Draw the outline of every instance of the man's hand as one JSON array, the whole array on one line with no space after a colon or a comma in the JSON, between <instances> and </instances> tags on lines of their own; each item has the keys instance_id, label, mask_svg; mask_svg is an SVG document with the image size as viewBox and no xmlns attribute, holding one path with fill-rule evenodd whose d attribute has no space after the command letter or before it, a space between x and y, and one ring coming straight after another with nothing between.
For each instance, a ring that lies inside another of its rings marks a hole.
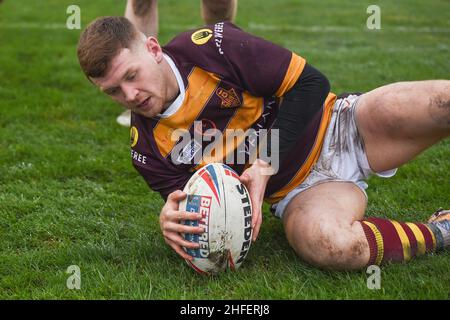
<instances>
[{"instance_id":1,"label":"man's hand","mask_svg":"<svg viewBox=\"0 0 450 320\"><path fill-rule=\"evenodd\" d=\"M166 243L183 258L189 260L194 259L184 251L182 247L193 249L199 248L199 244L187 241L181 236L181 233L195 233L200 234L204 232L203 228L199 227L186 226L180 222L184 220L198 220L203 216L199 213L193 212L179 211L179 201L180 201L186 198L186 194L180 190L177 190L168 195L168 198L160 213L160 226Z\"/></svg>"},{"instance_id":2,"label":"man's hand","mask_svg":"<svg viewBox=\"0 0 450 320\"><path fill-rule=\"evenodd\" d=\"M252 166L245 170L240 177L240 180L248 189L251 200L252 206L252 223L253 235L252 240L256 241L262 222L262 206L264 198L264 195L267 183L271 175L272 170L269 164L263 160L257 159L252 165Z\"/></svg>"}]
</instances>

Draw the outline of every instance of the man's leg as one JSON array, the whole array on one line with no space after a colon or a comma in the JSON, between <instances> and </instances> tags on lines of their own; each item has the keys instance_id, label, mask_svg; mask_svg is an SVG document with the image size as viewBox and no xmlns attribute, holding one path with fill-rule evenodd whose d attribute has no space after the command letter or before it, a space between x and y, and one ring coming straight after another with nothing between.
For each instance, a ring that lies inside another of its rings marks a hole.
<instances>
[{"instance_id":1,"label":"man's leg","mask_svg":"<svg viewBox=\"0 0 450 320\"><path fill-rule=\"evenodd\" d=\"M357 187L349 183L327 182L309 189L296 196L287 207L284 216L284 225L289 242L299 255L308 261L321 267L337 269L356 269L368 264L380 264L387 261L407 261L416 256L450 247L450 213L440 214L440 219L434 219L427 224L419 223L405 223L374 217L363 219L365 202L362 193L358 193ZM382 171L392 169L402 165L428 147L450 134L450 81L424 81L389 85L370 92L362 96L356 109L356 120L359 132L364 142L369 164L374 171Z\"/></svg>"},{"instance_id":2,"label":"man's leg","mask_svg":"<svg viewBox=\"0 0 450 320\"><path fill-rule=\"evenodd\" d=\"M390 84L371 91L361 96L356 112L357 123L358 129L363 139L369 164L372 169L378 172L396 168L407 162L424 150L442 139L450 135L450 81L442 80L405 82Z\"/></svg>"},{"instance_id":3,"label":"man's leg","mask_svg":"<svg viewBox=\"0 0 450 320\"><path fill-rule=\"evenodd\" d=\"M201 13L202 17L206 24L213 24L222 21L229 21L233 22L235 18L237 9L237 0L201 0Z\"/></svg>"},{"instance_id":4,"label":"man's leg","mask_svg":"<svg viewBox=\"0 0 450 320\"><path fill-rule=\"evenodd\" d=\"M366 197L358 187L352 183L338 182L325 182L302 192L292 199L287 207L283 216L284 229L289 243L299 256L306 261L314 265L322 268L342 270L351 270L360 269L367 265L370 257L369 246L362 227L359 221L363 218L366 206Z\"/></svg>"},{"instance_id":5,"label":"man's leg","mask_svg":"<svg viewBox=\"0 0 450 320\"><path fill-rule=\"evenodd\" d=\"M364 143L369 166L375 171L384 171L398 167L407 162L429 147L450 135L450 80L431 80L429 81L403 82L384 86L364 94L360 99L356 112L356 121L358 129ZM373 250L388 246L388 256L384 253L384 259L397 261L408 260L416 254L422 254L427 251L441 250L450 246L450 212L439 214L440 219L431 219L428 224L416 224L402 223L376 218L372 218L364 225L365 231ZM373 252L370 260L381 262L381 257L376 258Z\"/></svg>"},{"instance_id":6,"label":"man's leg","mask_svg":"<svg viewBox=\"0 0 450 320\"><path fill-rule=\"evenodd\" d=\"M300 257L306 261L320 268L338 270L356 270L372 264L379 265L388 261L399 262L408 261L414 257L427 253L441 250L450 246L450 213L444 213L442 221L425 224L421 223L401 223L396 221L374 217L363 219L367 199L355 184L347 182L326 182L310 188L294 197L287 207L283 216L284 229L289 243Z\"/></svg>"}]
</instances>

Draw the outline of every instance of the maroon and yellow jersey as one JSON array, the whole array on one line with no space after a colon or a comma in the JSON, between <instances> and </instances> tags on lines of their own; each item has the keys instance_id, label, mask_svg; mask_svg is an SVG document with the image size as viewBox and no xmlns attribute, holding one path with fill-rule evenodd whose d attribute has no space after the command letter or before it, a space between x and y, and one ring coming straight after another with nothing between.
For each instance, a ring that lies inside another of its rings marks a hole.
<instances>
[{"instance_id":1,"label":"maroon and yellow jersey","mask_svg":"<svg viewBox=\"0 0 450 320\"><path fill-rule=\"evenodd\" d=\"M151 189L158 192L166 199L168 194L178 189L182 190L193 173L208 162L225 162L240 174L249 165L230 163L226 159L230 152L236 153L238 145L252 143L245 138L234 140L231 145L227 145L226 135L232 130L270 129L277 115L283 95L291 89L301 74L306 63L305 59L290 51L260 38L244 32L231 23L219 23L197 30L181 33L163 48L166 58L176 75L180 89L180 95L173 104L160 116L149 118L133 113L131 127L131 154L134 166L143 177ZM278 173L271 177L266 189L266 202L276 203L305 179L319 155L335 96L330 93L319 113L310 122L280 167ZM197 135L204 136L208 129L216 129L223 133L223 152L217 152L199 162L192 161L197 153L205 150L211 142L193 140L182 148L176 147L182 140L173 138L174 131L182 129L193 137Z\"/></svg>"}]
</instances>

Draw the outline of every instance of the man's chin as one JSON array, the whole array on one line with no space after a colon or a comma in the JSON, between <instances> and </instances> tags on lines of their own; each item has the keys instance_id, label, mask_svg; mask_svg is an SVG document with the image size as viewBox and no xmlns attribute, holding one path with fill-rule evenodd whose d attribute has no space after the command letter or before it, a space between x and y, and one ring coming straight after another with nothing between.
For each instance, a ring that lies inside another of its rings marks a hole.
<instances>
[{"instance_id":1,"label":"man's chin","mask_svg":"<svg viewBox=\"0 0 450 320\"><path fill-rule=\"evenodd\" d=\"M154 112L150 111L146 111L137 109L132 109L133 112L138 114L142 116L147 118L151 118L155 116Z\"/></svg>"}]
</instances>

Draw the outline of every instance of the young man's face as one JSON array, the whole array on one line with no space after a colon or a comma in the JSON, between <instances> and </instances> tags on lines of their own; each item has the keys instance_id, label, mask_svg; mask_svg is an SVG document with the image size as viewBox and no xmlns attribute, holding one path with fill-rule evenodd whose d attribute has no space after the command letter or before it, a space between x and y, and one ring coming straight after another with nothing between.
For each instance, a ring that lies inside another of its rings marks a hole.
<instances>
[{"instance_id":1,"label":"young man's face","mask_svg":"<svg viewBox=\"0 0 450 320\"><path fill-rule=\"evenodd\" d=\"M110 63L110 67L107 73L103 78L90 78L100 89L126 108L147 117L152 117L164 111L169 103L175 98L179 88L168 88L168 86L173 86L173 81L169 81L170 78L167 73L167 68L163 68L164 60L161 48L155 38L148 38L146 42L140 40L130 49L126 48L122 49Z\"/></svg>"}]
</instances>

